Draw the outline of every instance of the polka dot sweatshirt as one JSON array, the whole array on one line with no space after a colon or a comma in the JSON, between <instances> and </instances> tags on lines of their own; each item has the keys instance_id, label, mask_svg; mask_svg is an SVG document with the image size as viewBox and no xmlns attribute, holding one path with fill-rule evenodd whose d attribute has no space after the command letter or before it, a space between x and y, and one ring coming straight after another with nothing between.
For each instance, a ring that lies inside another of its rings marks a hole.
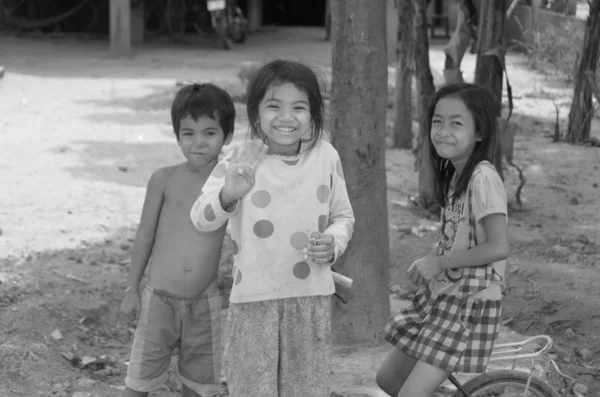
<instances>
[{"instance_id":1,"label":"polka dot sweatshirt","mask_svg":"<svg viewBox=\"0 0 600 397\"><path fill-rule=\"evenodd\" d=\"M312 150L290 157L269 155L257 166L254 187L227 212L220 206L219 193L224 184L226 171L229 164L227 157L216 166L191 210L191 220L199 231L211 231L217 229L230 219L231 233L234 253L233 286L230 297L231 303L238 303L297 297L331 295L335 290L330 266L306 261L303 252L309 240L310 234L315 231L333 235L335 243L335 253L334 262L343 254L353 233L354 217L347 191L341 162L338 153L330 143L323 141Z\"/></svg>"}]
</instances>

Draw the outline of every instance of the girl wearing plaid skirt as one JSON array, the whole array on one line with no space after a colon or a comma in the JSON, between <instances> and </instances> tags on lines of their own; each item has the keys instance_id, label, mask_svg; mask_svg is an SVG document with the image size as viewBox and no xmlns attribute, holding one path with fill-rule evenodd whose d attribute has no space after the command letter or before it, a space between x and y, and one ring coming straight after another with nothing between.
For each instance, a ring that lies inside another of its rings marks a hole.
<instances>
[{"instance_id":1,"label":"girl wearing plaid skirt","mask_svg":"<svg viewBox=\"0 0 600 397\"><path fill-rule=\"evenodd\" d=\"M442 208L441 238L437 247L433 253L415 261L408 269L409 279L421 287L415 294L410 305L389 321L383 332L384 338L394 346L379 369L376 378L378 385L391 396L412 397L430 397L451 372L481 373L485 371L499 329L505 260L509 253L507 222L507 198L502 179L493 164L500 145L496 115L496 100L488 90L477 85L461 83L444 86L434 96L429 107L426 121L429 128L430 157L435 174L435 188L436 198Z\"/></svg>"}]
</instances>

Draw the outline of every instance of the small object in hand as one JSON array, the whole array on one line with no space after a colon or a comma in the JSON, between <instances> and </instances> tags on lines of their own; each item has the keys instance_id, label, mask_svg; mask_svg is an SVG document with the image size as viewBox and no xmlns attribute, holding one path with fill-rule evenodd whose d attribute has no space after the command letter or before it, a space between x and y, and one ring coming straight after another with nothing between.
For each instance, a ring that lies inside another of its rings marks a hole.
<instances>
[{"instance_id":1,"label":"small object in hand","mask_svg":"<svg viewBox=\"0 0 600 397\"><path fill-rule=\"evenodd\" d=\"M333 278L335 287L335 296L339 298L344 304L348 303L350 290L353 284L353 280L334 271L332 271Z\"/></svg>"}]
</instances>

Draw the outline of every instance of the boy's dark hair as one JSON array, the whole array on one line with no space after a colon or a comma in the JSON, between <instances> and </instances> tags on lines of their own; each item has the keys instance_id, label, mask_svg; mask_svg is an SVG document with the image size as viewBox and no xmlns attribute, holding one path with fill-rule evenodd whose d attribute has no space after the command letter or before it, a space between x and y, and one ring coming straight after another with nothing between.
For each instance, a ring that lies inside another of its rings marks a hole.
<instances>
[{"instance_id":1,"label":"boy's dark hair","mask_svg":"<svg viewBox=\"0 0 600 397\"><path fill-rule=\"evenodd\" d=\"M171 108L171 117L174 133L179 141L180 120L188 116L196 120L201 116L206 116L218 121L220 126L224 133L225 139L233 132L236 113L234 104L229 94L221 88L209 83L203 84L192 84L182 87L177 93L173 101Z\"/></svg>"},{"instance_id":2,"label":"boy's dark hair","mask_svg":"<svg viewBox=\"0 0 600 397\"><path fill-rule=\"evenodd\" d=\"M435 199L441 207L445 207L447 200L450 185L455 169L451 162L438 155L433 144L430 133L432 121L438 101L443 98L456 98L461 100L470 112L473 118L475 126L475 132L482 140L476 141L473 151L457 181L451 200L454 201L467 191L470 179L476 167L481 161L489 160L494 166L498 167L501 144L496 113L497 109L497 101L493 94L487 89L478 85L466 83L459 83L445 85L435 93L430 101L424 121L429 141L429 149L435 177Z\"/></svg>"},{"instance_id":3,"label":"boy's dark hair","mask_svg":"<svg viewBox=\"0 0 600 397\"><path fill-rule=\"evenodd\" d=\"M249 120L252 138L258 138L262 140L265 138L257 127L257 122L259 119L259 106L267 91L270 87L288 83L294 84L298 89L306 93L308 99L312 125L310 138L305 141L309 143L307 150L313 149L319 142L322 135L324 123L324 103L321 89L321 85L315 73L310 67L298 62L286 60L275 60L265 65L257 71L255 75L251 80L247 89L247 112Z\"/></svg>"}]
</instances>

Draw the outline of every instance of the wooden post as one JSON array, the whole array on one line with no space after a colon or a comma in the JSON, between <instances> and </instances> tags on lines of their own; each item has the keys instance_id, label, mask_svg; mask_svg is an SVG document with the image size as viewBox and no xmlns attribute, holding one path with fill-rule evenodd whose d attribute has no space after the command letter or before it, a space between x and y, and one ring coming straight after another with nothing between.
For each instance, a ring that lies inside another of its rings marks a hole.
<instances>
[{"instance_id":1,"label":"wooden post","mask_svg":"<svg viewBox=\"0 0 600 397\"><path fill-rule=\"evenodd\" d=\"M109 6L110 10L110 51L112 56L127 56L131 55L131 0L110 0Z\"/></svg>"},{"instance_id":2,"label":"wooden post","mask_svg":"<svg viewBox=\"0 0 600 397\"><path fill-rule=\"evenodd\" d=\"M330 4L331 0L326 0L325 22L325 41L331 41L331 17Z\"/></svg>"},{"instance_id":3,"label":"wooden post","mask_svg":"<svg viewBox=\"0 0 600 397\"><path fill-rule=\"evenodd\" d=\"M135 5L132 5L131 14L131 41L133 45L143 44L144 40L145 26L145 17L144 0L137 0Z\"/></svg>"},{"instance_id":4,"label":"wooden post","mask_svg":"<svg viewBox=\"0 0 600 397\"><path fill-rule=\"evenodd\" d=\"M248 11L247 9L248 17L248 28L251 33L261 28L263 20L263 0L248 0Z\"/></svg>"}]
</instances>

